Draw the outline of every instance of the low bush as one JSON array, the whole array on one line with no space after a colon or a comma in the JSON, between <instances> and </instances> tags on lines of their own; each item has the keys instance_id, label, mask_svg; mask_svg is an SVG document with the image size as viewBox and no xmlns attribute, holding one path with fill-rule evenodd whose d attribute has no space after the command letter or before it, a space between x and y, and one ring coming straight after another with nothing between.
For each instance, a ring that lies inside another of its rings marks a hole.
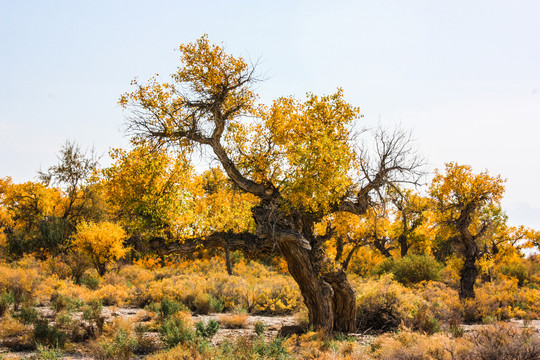
<instances>
[{"instance_id":1,"label":"low bush","mask_svg":"<svg viewBox=\"0 0 540 360\"><path fill-rule=\"evenodd\" d=\"M89 322L89 331L91 336L95 336L103 331L105 319L102 315L103 306L101 300L97 299L91 299L82 309L82 318Z\"/></svg>"},{"instance_id":2,"label":"low bush","mask_svg":"<svg viewBox=\"0 0 540 360\"><path fill-rule=\"evenodd\" d=\"M248 315L244 312L237 312L233 313L220 315L218 319L220 323L224 328L233 329L245 328L247 325L247 321Z\"/></svg>"},{"instance_id":3,"label":"low bush","mask_svg":"<svg viewBox=\"0 0 540 360\"><path fill-rule=\"evenodd\" d=\"M436 281L440 280L443 265L437 262L433 256L427 255L418 255L412 254L395 260L391 259L385 260L379 267L379 272L384 272L393 273L395 280L405 285L409 285L419 283L423 281Z\"/></svg>"},{"instance_id":4,"label":"low bush","mask_svg":"<svg viewBox=\"0 0 540 360\"><path fill-rule=\"evenodd\" d=\"M189 314L182 312L177 312L175 315L169 318L166 318L160 328L160 332L162 336L164 343L170 348L175 346L179 344L183 344L192 341L194 338L194 333L192 329L191 319Z\"/></svg>"},{"instance_id":5,"label":"low bush","mask_svg":"<svg viewBox=\"0 0 540 360\"><path fill-rule=\"evenodd\" d=\"M3 291L5 292L0 293L0 317L1 317L7 312L9 308L14 302L14 297L11 292Z\"/></svg>"},{"instance_id":6,"label":"low bush","mask_svg":"<svg viewBox=\"0 0 540 360\"><path fill-rule=\"evenodd\" d=\"M477 332L470 335L469 339L473 345L469 350L461 352L458 358L463 360L467 359L476 360L490 359L507 360L525 360L540 359L540 339L535 333L534 329L518 329L513 325L505 323L498 323L481 329Z\"/></svg>"},{"instance_id":7,"label":"low bush","mask_svg":"<svg viewBox=\"0 0 540 360\"><path fill-rule=\"evenodd\" d=\"M261 321L256 321L254 324L254 329L255 333L259 336L262 336L266 330L267 328L267 326Z\"/></svg>"},{"instance_id":8,"label":"low bush","mask_svg":"<svg viewBox=\"0 0 540 360\"><path fill-rule=\"evenodd\" d=\"M187 311L188 309L185 305L175 300L168 298L164 298L161 302L158 309L160 316L162 319L166 319L175 314L181 311Z\"/></svg>"},{"instance_id":9,"label":"low bush","mask_svg":"<svg viewBox=\"0 0 540 360\"><path fill-rule=\"evenodd\" d=\"M220 325L216 320L210 319L206 325L203 321L199 321L195 324L196 334L199 337L206 340L211 340L215 334L219 331Z\"/></svg>"},{"instance_id":10,"label":"low bush","mask_svg":"<svg viewBox=\"0 0 540 360\"><path fill-rule=\"evenodd\" d=\"M137 346L137 342L136 338L132 337L123 329L119 329L114 335L113 339L100 343L103 355L102 358L107 359L129 359L132 357L133 353Z\"/></svg>"},{"instance_id":11,"label":"low bush","mask_svg":"<svg viewBox=\"0 0 540 360\"><path fill-rule=\"evenodd\" d=\"M62 348L67 340L67 334L54 325L50 325L47 320L43 318L38 318L34 324L34 338L37 344L45 345L46 346L56 348Z\"/></svg>"}]
</instances>

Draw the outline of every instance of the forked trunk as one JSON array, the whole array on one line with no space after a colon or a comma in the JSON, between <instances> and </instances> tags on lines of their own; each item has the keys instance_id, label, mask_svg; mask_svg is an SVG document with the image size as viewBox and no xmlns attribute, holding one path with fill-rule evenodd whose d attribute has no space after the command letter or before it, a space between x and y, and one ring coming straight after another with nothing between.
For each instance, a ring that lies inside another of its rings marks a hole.
<instances>
[{"instance_id":1,"label":"forked trunk","mask_svg":"<svg viewBox=\"0 0 540 360\"><path fill-rule=\"evenodd\" d=\"M356 314L355 293L347 278L345 273L342 269L329 271L324 271L324 259L315 255L315 250L303 248L298 241L281 241L279 245L280 250L288 265L289 272L298 285L309 313L309 323L315 329L327 332L354 332L356 328Z\"/></svg>"}]
</instances>

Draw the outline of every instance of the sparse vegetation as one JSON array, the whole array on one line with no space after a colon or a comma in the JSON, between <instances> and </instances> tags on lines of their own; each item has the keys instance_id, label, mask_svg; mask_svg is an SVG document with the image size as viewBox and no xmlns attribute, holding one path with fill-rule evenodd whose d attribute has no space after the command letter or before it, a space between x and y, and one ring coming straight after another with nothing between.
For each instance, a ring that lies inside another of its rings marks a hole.
<instances>
[{"instance_id":1,"label":"sparse vegetation","mask_svg":"<svg viewBox=\"0 0 540 360\"><path fill-rule=\"evenodd\" d=\"M504 179L452 162L442 171L437 171L429 187L419 188L423 162L412 150L409 137L403 132L380 130L374 134L375 158L352 142L360 109L346 102L342 89L329 96L308 95L305 101L282 97L267 107L257 105L252 86L255 72L244 59L233 57L205 37L179 48L183 63L170 84L154 79L121 96L120 106L135 110L130 120L132 149L111 149L112 165L100 170L96 159L69 142L60 151L59 164L40 174L39 181L17 184L7 177L0 180L0 347L14 351L32 351L35 359L54 359L81 353L100 359L127 359L146 354L149 359L495 359L540 359L540 339L535 329L508 323L519 319L529 323L540 318L540 232L510 225L501 205ZM209 146L218 166L199 172L190 153L198 146ZM290 320L296 314L296 325L270 323L269 317Z\"/></svg>"}]
</instances>

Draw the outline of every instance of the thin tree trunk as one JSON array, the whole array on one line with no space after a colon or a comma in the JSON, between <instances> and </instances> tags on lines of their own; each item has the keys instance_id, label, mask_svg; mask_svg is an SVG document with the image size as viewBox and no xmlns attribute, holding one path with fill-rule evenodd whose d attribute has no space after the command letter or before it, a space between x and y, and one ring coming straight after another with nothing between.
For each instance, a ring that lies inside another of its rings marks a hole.
<instances>
[{"instance_id":1,"label":"thin tree trunk","mask_svg":"<svg viewBox=\"0 0 540 360\"><path fill-rule=\"evenodd\" d=\"M233 275L233 270L231 261L230 256L230 251L228 243L225 247L225 256L227 272L229 276Z\"/></svg>"}]
</instances>

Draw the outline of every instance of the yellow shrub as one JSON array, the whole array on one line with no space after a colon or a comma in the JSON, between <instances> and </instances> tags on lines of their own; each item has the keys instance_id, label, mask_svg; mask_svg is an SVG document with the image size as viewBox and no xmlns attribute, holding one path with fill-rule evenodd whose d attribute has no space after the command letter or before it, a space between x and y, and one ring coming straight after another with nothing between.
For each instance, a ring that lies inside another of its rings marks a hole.
<instances>
[{"instance_id":1,"label":"yellow shrub","mask_svg":"<svg viewBox=\"0 0 540 360\"><path fill-rule=\"evenodd\" d=\"M101 277L105 274L107 266L125 255L127 250L123 245L123 240L127 237L121 226L109 222L95 223L91 223L81 222L77 227L77 232L73 239L73 246L75 250L88 256Z\"/></svg>"},{"instance_id":2,"label":"yellow shrub","mask_svg":"<svg viewBox=\"0 0 540 360\"><path fill-rule=\"evenodd\" d=\"M40 280L39 273L35 268L23 268L21 267L13 268L7 265L0 265L0 293L5 292L10 292L13 294L16 308L25 300L29 300L33 298L35 290Z\"/></svg>"},{"instance_id":3,"label":"yellow shrub","mask_svg":"<svg viewBox=\"0 0 540 360\"><path fill-rule=\"evenodd\" d=\"M94 296L102 300L104 305L116 305L123 306L129 304L131 297L131 293L129 289L126 285L122 284L114 285L108 284L98 289L94 294Z\"/></svg>"}]
</instances>

